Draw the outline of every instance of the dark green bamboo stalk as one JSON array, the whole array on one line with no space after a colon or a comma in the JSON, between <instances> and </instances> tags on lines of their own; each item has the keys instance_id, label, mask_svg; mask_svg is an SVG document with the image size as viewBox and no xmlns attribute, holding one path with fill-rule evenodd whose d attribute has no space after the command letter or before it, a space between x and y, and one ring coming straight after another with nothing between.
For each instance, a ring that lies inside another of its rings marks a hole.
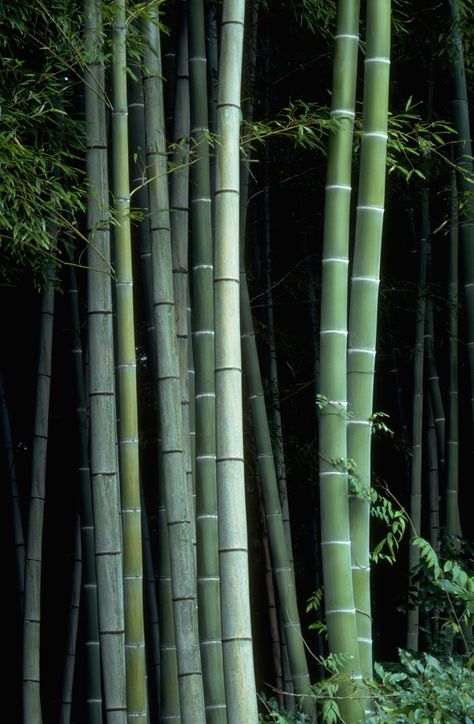
<instances>
[{"instance_id":1,"label":"dark green bamboo stalk","mask_svg":"<svg viewBox=\"0 0 474 724\"><path fill-rule=\"evenodd\" d=\"M368 0L366 26L367 39L365 59L363 111L359 184L349 320L348 377L348 394L350 417L347 422L347 456L355 462L357 476L364 491L350 495L350 525L352 545L352 573L357 623L357 633L362 676L372 677L372 640L370 584L370 513L369 492L371 484L371 448L374 376L376 349L379 280L384 208L390 56L391 0Z\"/></svg>"},{"instance_id":2,"label":"dark green bamboo stalk","mask_svg":"<svg viewBox=\"0 0 474 724\"><path fill-rule=\"evenodd\" d=\"M87 226L89 238L88 255L88 326L91 477L93 506L100 637L105 709L108 724L126 724L126 710L125 638L124 631L122 541L120 490L117 464L114 365L114 347L112 307L108 170L105 106L104 69L102 63L102 31L101 12L97 0L84 0L84 32L88 63L85 70L84 89L86 116L88 202L87 213Z\"/></svg>"},{"instance_id":3,"label":"dark green bamboo stalk","mask_svg":"<svg viewBox=\"0 0 474 724\"><path fill-rule=\"evenodd\" d=\"M177 346L170 239L170 223L164 118L160 39L158 27L158 11L154 7L150 12L152 16L145 25L148 47L145 54L145 65L149 72L144 79L147 146L147 158L150 180L149 187L150 223L153 277L153 297L157 342L157 365L163 482L170 550L173 601L182 723L197 724L205 721L196 600L196 583L191 519L186 483L180 399L180 381Z\"/></svg>"},{"instance_id":4,"label":"dark green bamboo stalk","mask_svg":"<svg viewBox=\"0 0 474 724\"><path fill-rule=\"evenodd\" d=\"M79 515L76 518L76 531L74 549L74 558L70 602L69 626L66 644L65 661L63 671L63 677L59 720L60 724L69 724L71 720L73 696L73 688L76 658L77 636L79 620L80 599L82 578L81 524Z\"/></svg>"},{"instance_id":5,"label":"dark green bamboo stalk","mask_svg":"<svg viewBox=\"0 0 474 724\"><path fill-rule=\"evenodd\" d=\"M219 524L219 552L221 583L222 639L228 720L230 724L257 721L257 709L250 615L248 555L243 448L239 292L239 191L240 97L245 5L244 0L224 1L222 15L217 116L216 181L215 209L216 217L214 288L217 458L216 456Z\"/></svg>"},{"instance_id":6,"label":"dark green bamboo stalk","mask_svg":"<svg viewBox=\"0 0 474 724\"><path fill-rule=\"evenodd\" d=\"M41 597L43 532L46 483L46 465L48 438L52 356L54 308L54 289L51 285L43 290L41 302L39 345L37 372L37 382L34 421L32 455L32 473L29 503L27 537L25 561L25 581L23 645L23 724L42 724L41 689L40 671Z\"/></svg>"},{"instance_id":7,"label":"dark green bamboo stalk","mask_svg":"<svg viewBox=\"0 0 474 724\"><path fill-rule=\"evenodd\" d=\"M348 256L352 150L358 42L359 2L352 0L338 1L337 10L331 115L338 123L329 140L323 241L320 340L320 393L325 401L319 416L321 540L326 619L328 628L329 650L335 654L349 654L350 660L344 671L354 680L361 678L352 577L351 545L349 522L346 428L347 406L347 333ZM349 722L357 721L362 715L362 707L356 699L346 698L341 701L342 716ZM348 697L355 691L351 684L341 686L341 694Z\"/></svg>"},{"instance_id":8,"label":"dark green bamboo stalk","mask_svg":"<svg viewBox=\"0 0 474 724\"><path fill-rule=\"evenodd\" d=\"M196 508L199 623L206 709L209 722L226 722L219 587L218 531L216 473L215 391L214 368L213 247L212 235L207 85L207 68L204 31L204 12L202 0L190 0L188 7L191 135L193 146L190 180L192 239L192 273L193 287L192 314L195 373L196 457Z\"/></svg>"},{"instance_id":9,"label":"dark green bamboo stalk","mask_svg":"<svg viewBox=\"0 0 474 724\"><path fill-rule=\"evenodd\" d=\"M446 474L446 528L448 535L458 536L462 534L460 521L458 493L459 485L459 402L458 379L458 312L459 302L458 279L458 252L459 248L458 207L456 176L454 170L451 179L451 213L449 243L449 277L448 292L449 314L449 375L447 440L446 451L447 455Z\"/></svg>"},{"instance_id":10,"label":"dark green bamboo stalk","mask_svg":"<svg viewBox=\"0 0 474 724\"><path fill-rule=\"evenodd\" d=\"M125 0L117 0L114 6L112 45L112 100L113 188L115 208L114 242L116 266L115 290L116 294L118 409L119 413L119 453L122 512L126 672L127 677L127 718L144 724L147 720L147 699L143 599L143 578L138 423L132 258L130 218L130 204L127 75Z\"/></svg>"},{"instance_id":11,"label":"dark green bamboo stalk","mask_svg":"<svg viewBox=\"0 0 474 724\"><path fill-rule=\"evenodd\" d=\"M461 195L470 194L472 190L471 181L474 169L472 154L472 141L470 123L470 115L464 57L463 39L461 29L461 14L458 2L454 0L450 0L452 27L451 31L452 69L454 84L454 96L452 101L454 122L457 133L455 159L458 168L457 179L458 190ZM465 203L459 215L461 243L462 247L464 291L466 314L466 340L468 352L472 421L474 422L474 223L472 203ZM474 432L474 423L471 428Z\"/></svg>"},{"instance_id":12,"label":"dark green bamboo stalk","mask_svg":"<svg viewBox=\"0 0 474 724\"><path fill-rule=\"evenodd\" d=\"M24 593L25 558L25 546L18 485L16 474L15 455L10 423L10 419L7 402L2 370L0 368L0 424L1 434L5 451L5 458L7 473L10 482L11 496L11 507L13 542L15 549L15 555L16 573L19 604L21 615L23 615Z\"/></svg>"},{"instance_id":13,"label":"dark green bamboo stalk","mask_svg":"<svg viewBox=\"0 0 474 724\"><path fill-rule=\"evenodd\" d=\"M427 239L429 232L429 221L428 192L425 187L422 191L422 219L421 223L422 235L420 240L419 253L418 296L416 306L416 320L415 343L413 366L412 438L411 477L410 508L409 512L412 525L412 538L421 534L422 463L423 403L424 338L426 302ZM419 607L414 605L409 607L407 619L407 649L418 650L419 619ZM410 542L409 551L409 576L419 561L419 548Z\"/></svg>"},{"instance_id":14,"label":"dark green bamboo stalk","mask_svg":"<svg viewBox=\"0 0 474 724\"><path fill-rule=\"evenodd\" d=\"M439 547L440 519L439 502L439 457L437 449L437 440L434 415L432 404L430 398L428 398L428 418L426 447L427 451L428 505L429 503L428 518L429 540L433 548L437 551Z\"/></svg>"}]
</instances>

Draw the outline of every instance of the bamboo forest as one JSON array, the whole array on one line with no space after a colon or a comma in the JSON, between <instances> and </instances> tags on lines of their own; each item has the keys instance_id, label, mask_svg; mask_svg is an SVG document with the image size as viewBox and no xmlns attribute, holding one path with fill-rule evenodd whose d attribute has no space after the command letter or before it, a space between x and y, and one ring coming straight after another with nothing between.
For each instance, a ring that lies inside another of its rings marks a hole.
<instances>
[{"instance_id":1,"label":"bamboo forest","mask_svg":"<svg viewBox=\"0 0 474 724\"><path fill-rule=\"evenodd\" d=\"M11 724L311 724L417 722L424 724L474 724L474 162L471 133L474 86L474 0L0 0L0 288L3 340L0 356L2 544L7 559L1 603L7 620L4 717Z\"/></svg>"}]
</instances>

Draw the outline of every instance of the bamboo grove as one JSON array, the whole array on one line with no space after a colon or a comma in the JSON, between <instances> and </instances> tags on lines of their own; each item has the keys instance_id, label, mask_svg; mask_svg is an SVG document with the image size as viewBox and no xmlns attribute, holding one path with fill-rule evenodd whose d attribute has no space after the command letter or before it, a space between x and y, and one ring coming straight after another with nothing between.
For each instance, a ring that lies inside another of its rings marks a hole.
<instances>
[{"instance_id":1,"label":"bamboo grove","mask_svg":"<svg viewBox=\"0 0 474 724\"><path fill-rule=\"evenodd\" d=\"M387 721L377 697L373 663L397 659L397 649L460 657L473 669L474 576L471 467L474 426L473 169L470 118L473 72L473 0L399 0L267 2L256 0L82 0L29 3L5 0L0 7L0 164L1 296L4 310L0 376L4 548L8 565L4 589L8 634L7 688L13 694L10 721L25 724L160 724L247 724L276 721L333 722Z\"/></svg>"}]
</instances>

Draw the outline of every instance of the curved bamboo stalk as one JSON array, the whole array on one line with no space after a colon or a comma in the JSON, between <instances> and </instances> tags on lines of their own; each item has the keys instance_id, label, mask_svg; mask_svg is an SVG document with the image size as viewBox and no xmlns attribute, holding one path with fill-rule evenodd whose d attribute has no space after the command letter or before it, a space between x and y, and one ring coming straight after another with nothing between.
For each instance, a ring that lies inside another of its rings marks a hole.
<instances>
[{"instance_id":1,"label":"curved bamboo stalk","mask_svg":"<svg viewBox=\"0 0 474 724\"><path fill-rule=\"evenodd\" d=\"M147 697L143 599L143 577L138 423L132 255L131 244L127 80L127 71L125 0L117 0L114 5L112 36L112 102L113 188L115 211L114 240L116 267L115 291L116 305L118 408L119 412L118 431L120 474L122 508L125 640L127 693L127 720L145 724L147 720Z\"/></svg>"},{"instance_id":2,"label":"curved bamboo stalk","mask_svg":"<svg viewBox=\"0 0 474 724\"><path fill-rule=\"evenodd\" d=\"M215 204L216 224L214 286L217 455L216 459L219 525L219 554L221 582L222 639L228 720L229 724L258 721L250 614L248 563L248 548L246 514L242 417L242 392L239 307L239 192L240 98L245 4L243 0L224 0L222 18L217 115L216 184Z\"/></svg>"},{"instance_id":3,"label":"curved bamboo stalk","mask_svg":"<svg viewBox=\"0 0 474 724\"><path fill-rule=\"evenodd\" d=\"M351 657L344 671L354 680L361 678L351 566L351 545L349 523L346 428L347 406L347 303L349 224L353 130L358 43L359 3L355 0L344 0L338 3L336 26L331 115L339 123L329 140L323 239L320 340L320 393L327 402L319 412L321 538L325 608L330 653L347 654ZM355 721L362 716L362 708L355 698L341 700L342 717L348 721ZM341 694L351 696L354 687L348 684L341 687Z\"/></svg>"},{"instance_id":4,"label":"curved bamboo stalk","mask_svg":"<svg viewBox=\"0 0 474 724\"><path fill-rule=\"evenodd\" d=\"M54 289L51 285L43 290L41 304L38 363L32 456L32 474L28 518L27 539L25 561L25 582L23 642L23 724L42 724L40 667L41 597L43 531L46 484L46 464L48 437L54 309Z\"/></svg>"},{"instance_id":5,"label":"curved bamboo stalk","mask_svg":"<svg viewBox=\"0 0 474 724\"><path fill-rule=\"evenodd\" d=\"M158 353L157 363L163 482L170 550L173 601L182 722L196 724L205 721L204 702L199 645L196 597L196 583L191 518L187 493L182 432L179 367L178 363L170 239L170 223L162 85L160 36L158 28L158 12L155 6L145 25L148 47L145 54L145 64L149 73L144 79L147 146L147 158L150 177L149 189L150 219L153 277L153 296Z\"/></svg>"},{"instance_id":6,"label":"curved bamboo stalk","mask_svg":"<svg viewBox=\"0 0 474 724\"><path fill-rule=\"evenodd\" d=\"M350 496L350 526L352 545L352 573L357 624L357 633L361 670L363 677L372 677L372 632L370 586L370 511L369 492L371 484L371 447L374 375L375 366L379 283L385 189L390 50L391 0L367 0L367 39L364 76L364 90L360 168L353 267L351 282L348 355L348 396L350 417L347 422L347 457L355 462L356 473L365 492Z\"/></svg>"},{"instance_id":7,"label":"curved bamboo stalk","mask_svg":"<svg viewBox=\"0 0 474 724\"><path fill-rule=\"evenodd\" d=\"M226 722L219 588L218 525L217 507L214 355L213 264L211 204L208 127L207 70L204 30L204 13L202 0L191 0L188 4L191 133L193 144L193 162L190 169L193 298L192 302L193 344L195 367L196 465L196 511L199 626L203 669L206 712L209 722Z\"/></svg>"},{"instance_id":8,"label":"curved bamboo stalk","mask_svg":"<svg viewBox=\"0 0 474 724\"><path fill-rule=\"evenodd\" d=\"M91 478L93 505L100 636L105 708L107 724L126 724L126 691L122 543L122 529L120 517L120 491L117 461L112 304L106 124L104 96L104 71L101 58L102 42L101 12L97 0L84 0L84 34L89 63L85 68L86 151L88 191L87 224L89 237L88 256L88 326Z\"/></svg>"}]
</instances>

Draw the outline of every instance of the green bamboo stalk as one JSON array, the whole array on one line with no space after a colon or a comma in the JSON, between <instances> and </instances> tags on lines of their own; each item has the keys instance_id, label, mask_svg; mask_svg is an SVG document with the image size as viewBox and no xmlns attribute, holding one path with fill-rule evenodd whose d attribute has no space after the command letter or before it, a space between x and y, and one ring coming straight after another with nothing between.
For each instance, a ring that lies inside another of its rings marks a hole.
<instances>
[{"instance_id":1,"label":"green bamboo stalk","mask_svg":"<svg viewBox=\"0 0 474 724\"><path fill-rule=\"evenodd\" d=\"M130 217L130 201L127 78L127 56L126 49L127 31L125 13L126 5L125 0L117 0L114 5L114 12L112 32L112 103L113 189L115 209L114 244L116 267L115 294L116 300L117 372L119 412L118 433L122 511L125 636L127 693L127 719L145 724L147 720L147 699L143 596L143 578L138 421L132 261Z\"/></svg>"},{"instance_id":2,"label":"green bamboo stalk","mask_svg":"<svg viewBox=\"0 0 474 724\"><path fill-rule=\"evenodd\" d=\"M426 304L427 240L429 232L428 190L423 187L421 200L422 226L422 235L420 241L419 252L418 295L416 306L416 320L415 343L413 366L412 438L410 506L409 512L412 525L412 534L409 547L409 566L410 588L412 588L411 572L419 564L419 548L412 543L413 537L420 535L421 529L422 468L423 399L424 347L424 336ZM409 606L407 618L407 649L418 651L419 618L419 606ZM416 594L416 584L414 588Z\"/></svg>"},{"instance_id":3,"label":"green bamboo stalk","mask_svg":"<svg viewBox=\"0 0 474 724\"><path fill-rule=\"evenodd\" d=\"M346 428L347 406L347 312L348 256L352 150L358 41L359 1L343 0L338 3L337 10L331 115L339 123L329 139L323 242L320 339L320 393L327 402L320 411L319 417L321 538L325 608L330 653L347 654L351 657L344 671L353 681L361 678L352 577L351 545L349 522ZM342 717L349 722L357 721L362 715L362 707L356 699L346 698L341 700ZM340 694L350 696L355 689L349 683L340 687Z\"/></svg>"},{"instance_id":4,"label":"green bamboo stalk","mask_svg":"<svg viewBox=\"0 0 474 724\"><path fill-rule=\"evenodd\" d=\"M458 2L454 0L450 0L452 27L451 31L452 69L454 84L454 95L452 103L455 129L457 133L455 152L455 161L458 167L457 178L457 183L460 194L469 194L472 190L471 181L474 169L472 154L472 138L471 134L467 83L465 70L463 41L461 29L461 14ZM474 221L472 209L472 204L468 203L463 206L459 214L461 245L463 264L464 291L466 315L466 339L468 354L472 422L474 422Z\"/></svg>"},{"instance_id":5,"label":"green bamboo stalk","mask_svg":"<svg viewBox=\"0 0 474 724\"><path fill-rule=\"evenodd\" d=\"M10 482L11 498L11 513L13 542L15 551L16 574L19 605L21 616L23 616L24 594L25 556L25 546L18 485L16 474L16 469L13 440L11 431L9 411L8 408L2 370L0 368L0 426L5 452L7 474Z\"/></svg>"},{"instance_id":6,"label":"green bamboo stalk","mask_svg":"<svg viewBox=\"0 0 474 724\"><path fill-rule=\"evenodd\" d=\"M439 461L439 472L442 477L445 471L446 420L440 382L436 360L434 336L434 312L432 299L428 297L426 305L425 340L427 376L430 398L433 409L434 422L437 440L437 450ZM429 274L431 267L431 242L428 243L428 253L427 268Z\"/></svg>"},{"instance_id":7,"label":"green bamboo stalk","mask_svg":"<svg viewBox=\"0 0 474 724\"><path fill-rule=\"evenodd\" d=\"M149 695L149 708L150 712L160 712L160 685L161 675L160 652L160 639L158 605L156 591L156 582L148 520L145 502L142 490L141 501L143 545L143 559L146 602L145 610L148 615L145 619L146 629L150 633L151 644L150 648L151 654L150 660L151 675L148 673L148 681L151 677L151 691L155 693Z\"/></svg>"},{"instance_id":8,"label":"green bamboo stalk","mask_svg":"<svg viewBox=\"0 0 474 724\"><path fill-rule=\"evenodd\" d=\"M46 485L46 466L49 420L54 310L54 287L50 284L42 292L40 320L39 347L37 369L37 381L32 450L32 474L28 516L27 539L25 555L24 620L23 630L23 724L42 724L40 661L42 560L44 514Z\"/></svg>"},{"instance_id":9,"label":"green bamboo stalk","mask_svg":"<svg viewBox=\"0 0 474 724\"><path fill-rule=\"evenodd\" d=\"M77 636L79 620L80 598L82 577L81 525L79 516L76 517L76 531L74 549L74 557L71 590L69 624L66 646L65 661L63 669L63 677L59 719L60 724L70 724L72 711L73 691L74 678L76 658Z\"/></svg>"},{"instance_id":10,"label":"green bamboo stalk","mask_svg":"<svg viewBox=\"0 0 474 724\"><path fill-rule=\"evenodd\" d=\"M77 279L75 267L72 263L69 267L69 290L73 337L72 354L73 358L76 400L76 415L78 430L79 452L79 468L81 540L82 558L82 589L84 617L84 635L87 677L85 686L86 698L86 708L89 724L102 724L102 695L98 611L93 512L89 458L89 427L81 333Z\"/></svg>"},{"instance_id":11,"label":"green bamboo stalk","mask_svg":"<svg viewBox=\"0 0 474 724\"><path fill-rule=\"evenodd\" d=\"M214 290L217 458L216 456L219 524L219 553L221 584L222 639L227 710L229 724L258 721L250 612L248 565L248 548L246 514L242 417L242 393L239 300L239 185L240 100L245 2L241 0L224 0L222 13L217 114L216 181L215 207L216 221Z\"/></svg>"},{"instance_id":12,"label":"green bamboo stalk","mask_svg":"<svg viewBox=\"0 0 474 724\"><path fill-rule=\"evenodd\" d=\"M212 234L207 86L207 68L204 29L204 13L202 0L191 0L188 4L190 95L191 134L193 150L190 178L192 241L192 275L193 287L192 310L192 335L195 369L196 465L196 513L198 598L199 624L207 720L217 723L226 721L226 710L222 650L222 641L219 588L218 520L217 511L214 355L213 262L213 243Z\"/></svg>"},{"instance_id":13,"label":"green bamboo stalk","mask_svg":"<svg viewBox=\"0 0 474 724\"><path fill-rule=\"evenodd\" d=\"M458 279L459 234L458 203L457 194L456 175L454 170L451 176L451 213L449 251L449 275L448 292L449 314L449 373L448 406L446 484L446 528L448 535L461 537L462 533L460 521L458 491L459 487L459 402L458 379L458 310L459 302Z\"/></svg>"},{"instance_id":14,"label":"green bamboo stalk","mask_svg":"<svg viewBox=\"0 0 474 724\"><path fill-rule=\"evenodd\" d=\"M191 517L187 495L180 400L180 380L177 349L170 238L169 200L168 196L160 40L157 9L153 8L145 25L148 47L145 54L145 62L148 72L144 79L147 146L147 163L150 175L149 192L153 280L153 293L158 355L157 363L163 482L170 550L173 603L182 722L196 724L205 721L196 600L196 582Z\"/></svg>"},{"instance_id":15,"label":"green bamboo stalk","mask_svg":"<svg viewBox=\"0 0 474 724\"><path fill-rule=\"evenodd\" d=\"M364 492L350 495L350 526L352 545L352 574L357 624L357 633L361 670L363 677L372 677L372 638L370 584L370 511L369 492L371 484L371 448L374 376L376 349L378 299L385 188L390 49L391 0L368 0L366 24L367 41L365 58L363 111L359 184L353 265L350 300L348 358L348 394L350 417L347 422L347 457L355 462L356 472Z\"/></svg>"},{"instance_id":16,"label":"green bamboo stalk","mask_svg":"<svg viewBox=\"0 0 474 724\"><path fill-rule=\"evenodd\" d=\"M108 724L126 724L126 691L122 543L122 529L120 515L120 492L117 461L112 304L106 124L104 96L105 91L102 52L102 21L100 8L96 0L84 0L84 34L88 63L85 70L84 85L87 150L86 154L88 190L87 225L89 238L88 255L88 325L91 483L92 487L100 638L105 710Z\"/></svg>"},{"instance_id":17,"label":"green bamboo stalk","mask_svg":"<svg viewBox=\"0 0 474 724\"><path fill-rule=\"evenodd\" d=\"M439 505L439 478L438 471L439 457L437 449L437 440L433 407L430 398L428 398L428 412L427 437L427 442L426 446L427 452L428 504L429 502L428 518L429 540L434 550L439 551L440 516Z\"/></svg>"}]
</instances>

